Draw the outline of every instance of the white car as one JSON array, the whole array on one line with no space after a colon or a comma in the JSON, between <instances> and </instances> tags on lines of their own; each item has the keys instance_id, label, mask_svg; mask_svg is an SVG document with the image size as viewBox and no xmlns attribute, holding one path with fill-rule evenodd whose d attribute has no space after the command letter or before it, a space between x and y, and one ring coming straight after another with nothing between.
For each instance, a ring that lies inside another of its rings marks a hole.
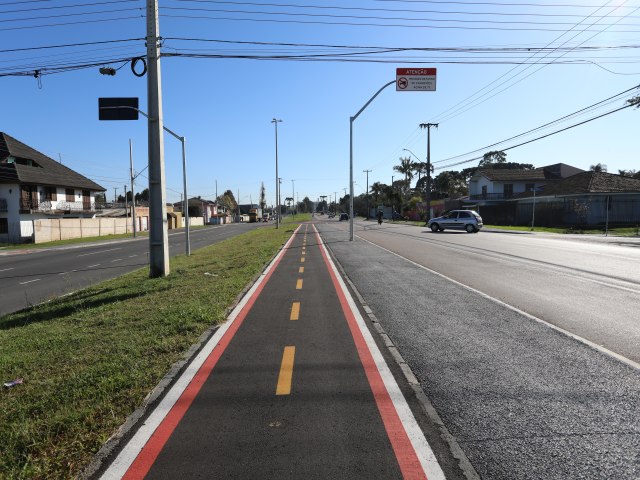
<instances>
[{"instance_id":1,"label":"white car","mask_svg":"<svg viewBox=\"0 0 640 480\"><path fill-rule=\"evenodd\" d=\"M470 233L477 233L483 226L483 220L477 212L470 210L453 210L440 217L433 218L429 220L427 226L434 232L444 231L446 229L455 229L464 230Z\"/></svg>"}]
</instances>

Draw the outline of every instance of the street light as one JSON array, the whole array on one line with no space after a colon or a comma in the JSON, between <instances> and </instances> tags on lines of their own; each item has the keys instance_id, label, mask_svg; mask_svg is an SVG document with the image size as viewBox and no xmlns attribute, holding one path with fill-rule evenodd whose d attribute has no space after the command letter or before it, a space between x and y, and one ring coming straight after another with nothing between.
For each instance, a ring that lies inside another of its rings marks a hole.
<instances>
[{"instance_id":1,"label":"street light","mask_svg":"<svg viewBox=\"0 0 640 480\"><path fill-rule=\"evenodd\" d=\"M278 161L278 133L277 124L283 121L280 119L273 118L271 122L275 127L275 169L276 177L275 175L276 181L276 206L277 210L276 219L276 228L279 228L280 220L279 189Z\"/></svg>"},{"instance_id":2,"label":"street light","mask_svg":"<svg viewBox=\"0 0 640 480\"><path fill-rule=\"evenodd\" d=\"M180 136L165 126L163 124L162 128L167 132L180 141L182 145L183 182L184 198L187 199L187 205L188 205L187 186L186 160L185 141L185 137ZM141 110L131 106L124 105L120 106L102 106L98 108L101 110L111 110L118 109L116 110L128 109L136 111L149 119L150 118L148 114ZM189 222L188 207L184 213L185 217L186 252L186 256L190 256L190 241ZM150 235L150 243L152 243L156 240L154 235Z\"/></svg>"}]
</instances>

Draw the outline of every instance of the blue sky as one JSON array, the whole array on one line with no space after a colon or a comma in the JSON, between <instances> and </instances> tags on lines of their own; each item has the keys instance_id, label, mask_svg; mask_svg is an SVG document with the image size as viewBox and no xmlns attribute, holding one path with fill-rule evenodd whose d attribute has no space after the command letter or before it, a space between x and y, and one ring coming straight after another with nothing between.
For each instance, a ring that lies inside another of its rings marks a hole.
<instances>
[{"instance_id":1,"label":"blue sky","mask_svg":"<svg viewBox=\"0 0 640 480\"><path fill-rule=\"evenodd\" d=\"M232 190L242 203L256 202L263 181L269 205L274 202L275 166L274 117L284 120L278 126L279 172L283 179L282 196L317 199L320 195L343 196L349 185L349 117L355 114L383 84L394 79L396 67L437 67L436 92L396 92L393 85L382 92L354 123L354 194L366 191L365 169L369 170L369 184L400 178L393 168L409 150L425 161L428 138L419 123L439 123L439 129L431 129L431 159L438 172L478 165L474 159L486 151L506 148L619 108L640 91L634 90L583 114L491 148L484 148L571 114L640 84L640 1L575 0L560 8L556 2L341 1L242 2L159 0L163 54L248 55L299 55L306 61L168 56L161 58L164 125L186 138L189 195L213 199L216 191ZM146 78L134 77L128 64L108 60L131 58L145 54L144 40L17 51L10 50L144 38L144 0L8 1L0 4L0 88L3 100L0 129L103 185L109 198L121 193L129 175L129 138L133 141L135 170L140 173L147 164L147 122L99 122L97 112L98 97L140 97L140 109L147 111ZM637 145L640 109L629 108L556 135L507 151L508 160L540 166L561 162L585 169L599 162L607 165L609 173L640 168ZM164 135L168 201L179 201L182 187L181 144L170 135ZM116 76L100 76L98 66L50 74L53 64L69 66L100 62L118 69ZM359 52L340 61L309 61L309 55ZM400 51L372 54L373 47L437 49L434 51ZM334 46L330 47L259 45L255 42ZM146 188L145 171L136 180L136 191ZM220 40L245 43L203 42L183 39ZM39 83L29 72L44 71Z\"/></svg>"}]
</instances>

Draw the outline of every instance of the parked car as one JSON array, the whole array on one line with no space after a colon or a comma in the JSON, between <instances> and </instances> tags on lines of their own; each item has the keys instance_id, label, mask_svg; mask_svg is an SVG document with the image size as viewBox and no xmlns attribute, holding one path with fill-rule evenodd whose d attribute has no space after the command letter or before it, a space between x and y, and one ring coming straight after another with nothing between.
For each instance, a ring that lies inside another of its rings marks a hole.
<instances>
[{"instance_id":1,"label":"parked car","mask_svg":"<svg viewBox=\"0 0 640 480\"><path fill-rule=\"evenodd\" d=\"M341 221L345 220L346 221L350 220L349 219L349 215L346 213L341 213L339 219Z\"/></svg>"},{"instance_id":2,"label":"parked car","mask_svg":"<svg viewBox=\"0 0 640 480\"><path fill-rule=\"evenodd\" d=\"M470 210L452 210L441 216L429 220L427 226L434 232L442 231L446 229L455 229L464 230L470 233L477 233L483 226L483 222L481 217L477 212Z\"/></svg>"}]
</instances>

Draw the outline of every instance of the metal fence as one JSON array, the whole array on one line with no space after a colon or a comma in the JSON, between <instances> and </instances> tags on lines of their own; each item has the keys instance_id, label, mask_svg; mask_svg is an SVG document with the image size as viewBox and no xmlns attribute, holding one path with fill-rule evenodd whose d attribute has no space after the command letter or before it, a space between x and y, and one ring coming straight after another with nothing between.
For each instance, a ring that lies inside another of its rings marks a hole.
<instances>
[{"instance_id":1,"label":"metal fence","mask_svg":"<svg viewBox=\"0 0 640 480\"><path fill-rule=\"evenodd\" d=\"M636 227L640 225L640 194L588 195L571 197L541 198L535 201L531 198L497 205L486 205L479 208L485 224L505 225L551 227L568 228L603 228L607 225L611 227Z\"/></svg>"}]
</instances>

